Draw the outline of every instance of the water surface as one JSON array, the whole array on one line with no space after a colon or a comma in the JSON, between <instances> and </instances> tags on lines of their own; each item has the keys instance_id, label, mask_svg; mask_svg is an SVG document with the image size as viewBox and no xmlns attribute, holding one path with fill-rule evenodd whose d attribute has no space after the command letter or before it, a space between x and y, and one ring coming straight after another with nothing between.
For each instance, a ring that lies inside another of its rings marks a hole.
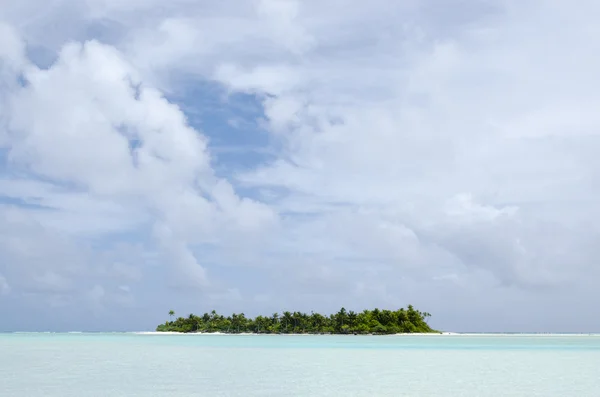
<instances>
[{"instance_id":1,"label":"water surface","mask_svg":"<svg viewBox=\"0 0 600 397\"><path fill-rule=\"evenodd\" d=\"M600 336L522 336L517 335L385 336L192 335L82 334L0 334L0 395L5 396L208 396L458 396L597 396L600 389Z\"/></svg>"}]
</instances>

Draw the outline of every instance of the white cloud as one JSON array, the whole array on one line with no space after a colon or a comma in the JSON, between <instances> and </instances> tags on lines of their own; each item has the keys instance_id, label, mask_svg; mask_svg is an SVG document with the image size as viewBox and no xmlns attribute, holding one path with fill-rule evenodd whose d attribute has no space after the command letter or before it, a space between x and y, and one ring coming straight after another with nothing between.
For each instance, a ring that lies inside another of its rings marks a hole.
<instances>
[{"instance_id":1,"label":"white cloud","mask_svg":"<svg viewBox=\"0 0 600 397\"><path fill-rule=\"evenodd\" d=\"M135 70L115 48L92 41L81 44L73 43L65 45L54 64L49 69L40 69L28 63L14 73L22 73L26 82L25 86L13 86L8 101L7 144L9 169L22 176L2 179L3 194L42 208L28 212L28 218L47 234L57 232L67 241L76 239L77 233L86 232L92 239L116 232L138 231L147 224L163 225L172 232L153 234L164 251L165 263L171 264L180 283L202 289L208 282L203 266L193 257L188 244L209 241L219 243L222 233L235 230L257 232L265 220L271 223L277 219L269 208L246 199L240 200L228 183L213 175L204 137L197 131L188 126L184 114L153 88L144 84ZM55 271L57 257L41 258L30 261L46 265L46 270L30 275L26 282L44 286L45 290L65 293L74 289L69 279ZM36 240L13 229L8 232L12 242L6 248L10 253L26 240L28 244L41 244ZM12 256L5 266L18 267L23 258ZM92 295L97 296L102 290L93 286ZM15 57L13 50L5 56L9 61ZM83 257L76 261L86 268ZM73 253L81 250L77 247L72 247Z\"/></svg>"},{"instance_id":2,"label":"white cloud","mask_svg":"<svg viewBox=\"0 0 600 397\"><path fill-rule=\"evenodd\" d=\"M351 204L346 211L353 224L345 224L331 234L344 237L344 231L354 228L364 230L355 214L358 208L366 209L373 220L415 230L424 243L442 244L432 236L445 229L455 245L441 245L465 265L486 268L504 283L555 283L585 277L585 270L593 267L595 250L587 241L597 235L597 229L586 224L585 215L598 212L587 198L598 194L591 179L596 163L589 158L576 157L577 149L584 141L594 145L599 122L593 109L598 98L593 76L599 60L593 55L596 44L587 39L594 22L580 14L550 35L522 37L530 28L533 14L541 25L559 23L569 10L548 8L539 2L533 9L506 8L483 28L477 25L461 27L459 37L438 38L419 47L408 45L421 37L410 31L396 43L379 42L383 47L374 47L323 62L323 54L308 54L303 68L294 68L291 79L297 83L282 96L269 99L267 111L288 150L285 157L265 168L241 176L249 184L285 187L323 206L336 202ZM270 86L259 79L239 80L232 77L227 81L245 90L253 81L269 92ZM305 111L290 113L287 104L294 100L305 101L307 89L311 96ZM572 55L567 58L559 51L548 52L541 44L551 40ZM345 249L355 251L368 244L372 233L368 233ZM550 221L554 237L541 232ZM291 121L287 134L280 133L284 121ZM298 207L282 201L282 210ZM462 198L476 196L481 204ZM409 246L398 238L397 245ZM392 248L372 252L391 252ZM448 206L453 196L459 199ZM436 37L435 30L426 34ZM554 110L537 113L545 108Z\"/></svg>"},{"instance_id":3,"label":"white cloud","mask_svg":"<svg viewBox=\"0 0 600 397\"><path fill-rule=\"evenodd\" d=\"M0 295L6 295L11 292L9 291L11 290L9 285L6 279L3 275L0 274Z\"/></svg>"},{"instance_id":4,"label":"white cloud","mask_svg":"<svg viewBox=\"0 0 600 397\"><path fill-rule=\"evenodd\" d=\"M8 69L14 72L16 69L20 68L25 61L25 45L20 39L17 32L11 26L1 23L0 26L0 55L3 61L2 69ZM8 77L4 75L3 78Z\"/></svg>"},{"instance_id":5,"label":"white cloud","mask_svg":"<svg viewBox=\"0 0 600 397\"><path fill-rule=\"evenodd\" d=\"M27 5L11 6L1 43L3 88L1 118L7 125L0 143L9 150L10 168L21 173L0 180L5 196L60 210L28 212L45 230L58 230L67 240L77 233L106 235L118 231L152 231L163 259L177 269L173 280L209 288L211 272L206 263L221 269L231 261L257 270L259 285L242 285L239 279L211 296L234 290L238 299L248 292L308 305L322 305L324 295L337 303L355 305L421 303L430 311L485 310L485 305L503 311L502 301L523 302L522 312L576 299L565 288L577 288L577 297L596 300L597 294L585 281L597 273L598 200L599 92L596 75L600 66L596 1L581 1L577 7L558 1L510 2L453 2L443 5L427 0L403 2L271 1L207 3L175 0L157 11L156 2L89 1L70 12L71 26L43 38L41 21L58 21L65 17L43 5L34 14ZM216 81L232 92L251 92L263 101L265 119L277 152L275 161L240 173L230 180L214 176L206 138L188 126L183 112L161 96L161 92L176 92L191 81ZM26 58L20 36L36 48L59 54L49 69L39 69ZM235 194L237 183L263 190L266 205ZM198 252L195 244L221 244L230 252ZM91 25L103 34L105 44L89 39ZM21 72L29 83L23 88L11 81ZM500 327L499 316L482 319ZM563 325L559 318L538 323ZM32 181L31 174L52 182ZM236 280L234 269L223 277ZM0 267L12 287L11 274ZM460 301L459 310L448 302Z\"/></svg>"}]
</instances>

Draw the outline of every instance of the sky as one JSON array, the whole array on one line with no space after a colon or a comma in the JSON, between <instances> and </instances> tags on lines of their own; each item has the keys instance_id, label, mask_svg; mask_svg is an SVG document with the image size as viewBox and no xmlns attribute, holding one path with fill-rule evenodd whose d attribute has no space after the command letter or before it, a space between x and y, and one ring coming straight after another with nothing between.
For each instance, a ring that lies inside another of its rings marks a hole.
<instances>
[{"instance_id":1,"label":"sky","mask_svg":"<svg viewBox=\"0 0 600 397\"><path fill-rule=\"evenodd\" d=\"M600 78L600 3L594 0L571 3L561 0L246 0L25 0L0 2L0 331L151 330L174 310L181 316L215 310L258 315L287 310L333 312L342 307L356 311L376 307L394 309L410 304L432 314L430 325L446 331L549 332L600 332L600 318L594 315L599 298L600 216Z\"/></svg>"}]
</instances>

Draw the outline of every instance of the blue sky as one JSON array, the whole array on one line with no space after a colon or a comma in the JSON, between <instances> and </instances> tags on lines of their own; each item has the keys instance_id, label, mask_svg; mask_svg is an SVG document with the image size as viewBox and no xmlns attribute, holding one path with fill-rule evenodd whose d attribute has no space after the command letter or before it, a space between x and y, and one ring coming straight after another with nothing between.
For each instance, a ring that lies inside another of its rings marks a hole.
<instances>
[{"instance_id":1,"label":"blue sky","mask_svg":"<svg viewBox=\"0 0 600 397\"><path fill-rule=\"evenodd\" d=\"M598 2L584 0L573 6L561 1L443 1L430 0L351 2L293 0L130 2L111 0L30 0L4 5L0 23L0 305L1 330L149 330L172 308L181 314L213 310L254 314L287 310L320 311L413 305L432 314L432 326L451 331L599 331L600 321L590 315L599 296L596 287L599 227L598 196L599 67Z\"/></svg>"}]
</instances>

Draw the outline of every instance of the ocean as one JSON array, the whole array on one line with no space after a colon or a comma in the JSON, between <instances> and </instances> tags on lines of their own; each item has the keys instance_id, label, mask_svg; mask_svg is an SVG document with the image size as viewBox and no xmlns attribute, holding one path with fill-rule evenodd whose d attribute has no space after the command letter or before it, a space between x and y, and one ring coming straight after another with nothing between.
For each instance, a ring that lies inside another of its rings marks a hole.
<instances>
[{"instance_id":1,"label":"ocean","mask_svg":"<svg viewBox=\"0 0 600 397\"><path fill-rule=\"evenodd\" d=\"M189 335L53 333L0 334L0 396L4 397L157 396L453 396L600 397L600 335L463 335L391 336Z\"/></svg>"}]
</instances>

